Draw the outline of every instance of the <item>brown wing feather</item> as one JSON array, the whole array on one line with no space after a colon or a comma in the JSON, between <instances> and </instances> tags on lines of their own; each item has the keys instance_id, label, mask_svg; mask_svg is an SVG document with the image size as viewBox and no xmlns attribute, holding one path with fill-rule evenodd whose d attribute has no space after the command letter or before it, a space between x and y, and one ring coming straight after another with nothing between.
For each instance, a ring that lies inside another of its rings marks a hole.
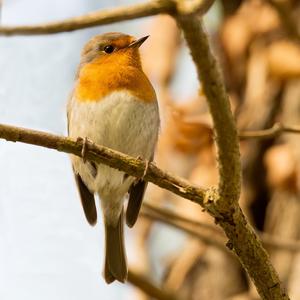
<instances>
[{"instance_id":1,"label":"brown wing feather","mask_svg":"<svg viewBox=\"0 0 300 300\"><path fill-rule=\"evenodd\" d=\"M76 174L76 173L73 168L73 171L77 187L79 192L80 198L84 212L86 218L89 224L93 226L96 224L97 220L97 213L96 209L94 196L88 189L82 180L79 174ZM67 109L67 118L68 122L67 127L68 133L69 135L69 128L70 124L69 123L70 119L69 115L70 111L70 100L73 96L73 90L69 97Z\"/></svg>"},{"instance_id":2,"label":"brown wing feather","mask_svg":"<svg viewBox=\"0 0 300 300\"><path fill-rule=\"evenodd\" d=\"M74 172L75 179L78 189L82 205L85 215L86 218L90 225L95 225L97 221L97 213L96 209L94 196L88 189L82 180L80 176Z\"/></svg>"},{"instance_id":3,"label":"brown wing feather","mask_svg":"<svg viewBox=\"0 0 300 300\"><path fill-rule=\"evenodd\" d=\"M136 183L133 183L129 191L129 197L128 204L126 212L126 222L129 227L133 227L136 222L141 206L145 191L147 186L147 182L141 179Z\"/></svg>"}]
</instances>

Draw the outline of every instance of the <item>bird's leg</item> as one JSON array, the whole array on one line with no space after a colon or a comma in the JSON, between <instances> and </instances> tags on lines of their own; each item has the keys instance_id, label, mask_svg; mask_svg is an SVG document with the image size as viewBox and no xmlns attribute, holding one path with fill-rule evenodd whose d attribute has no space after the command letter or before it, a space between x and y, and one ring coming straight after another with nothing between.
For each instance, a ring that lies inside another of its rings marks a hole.
<instances>
[{"instance_id":1,"label":"bird's leg","mask_svg":"<svg viewBox=\"0 0 300 300\"><path fill-rule=\"evenodd\" d=\"M82 142L83 146L82 144L81 156L84 163L86 162L86 155L88 147L88 141L89 141L87 137L84 138L84 139L80 137L78 137L77 140L78 142Z\"/></svg>"},{"instance_id":2,"label":"bird's leg","mask_svg":"<svg viewBox=\"0 0 300 300\"><path fill-rule=\"evenodd\" d=\"M147 172L149 167L149 162L150 164L149 160L145 160L145 168L141 179L143 180L146 175Z\"/></svg>"},{"instance_id":3,"label":"bird's leg","mask_svg":"<svg viewBox=\"0 0 300 300\"><path fill-rule=\"evenodd\" d=\"M87 166L93 178L96 178L97 174L97 165L95 162L91 161L86 164L86 156L88 149L88 143L94 143L86 137L84 138L78 137L76 141L82 143L81 157L83 161Z\"/></svg>"},{"instance_id":4,"label":"bird's leg","mask_svg":"<svg viewBox=\"0 0 300 300\"><path fill-rule=\"evenodd\" d=\"M144 171L143 170L143 175L139 178L137 178L135 179L133 184L135 185L140 181L144 180L144 178L148 170L150 161L147 160L142 158L143 157L139 156L137 158L138 160L145 161L145 166L146 164ZM123 183L129 176L129 175L125 173L123 177Z\"/></svg>"},{"instance_id":5,"label":"bird's leg","mask_svg":"<svg viewBox=\"0 0 300 300\"><path fill-rule=\"evenodd\" d=\"M144 159L140 156L138 156L137 159L145 161L145 167L142 177L137 180L138 182L141 178L142 181L146 175L147 171L148 171L149 165L150 162L146 159Z\"/></svg>"}]
</instances>

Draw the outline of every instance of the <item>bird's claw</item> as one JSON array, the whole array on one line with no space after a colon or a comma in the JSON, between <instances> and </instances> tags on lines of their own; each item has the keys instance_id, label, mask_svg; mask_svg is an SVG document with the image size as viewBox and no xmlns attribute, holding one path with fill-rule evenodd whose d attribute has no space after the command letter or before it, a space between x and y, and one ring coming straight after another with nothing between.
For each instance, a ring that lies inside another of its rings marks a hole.
<instances>
[{"instance_id":1,"label":"bird's claw","mask_svg":"<svg viewBox=\"0 0 300 300\"><path fill-rule=\"evenodd\" d=\"M141 157L139 155L137 159L142 160L146 161L145 162L145 166L142 177L139 179L144 180L145 175L146 176L149 166L149 163L151 163L147 160L145 158L145 160Z\"/></svg>"},{"instance_id":2,"label":"bird's claw","mask_svg":"<svg viewBox=\"0 0 300 300\"><path fill-rule=\"evenodd\" d=\"M149 167L149 163L150 163L147 159L145 162L145 167L144 172L141 179L143 180L147 173Z\"/></svg>"},{"instance_id":3,"label":"bird's claw","mask_svg":"<svg viewBox=\"0 0 300 300\"><path fill-rule=\"evenodd\" d=\"M78 137L77 140L78 141L82 142L82 145L81 156L84 163L86 162L86 155L88 148L88 138L86 137L84 138Z\"/></svg>"}]
</instances>

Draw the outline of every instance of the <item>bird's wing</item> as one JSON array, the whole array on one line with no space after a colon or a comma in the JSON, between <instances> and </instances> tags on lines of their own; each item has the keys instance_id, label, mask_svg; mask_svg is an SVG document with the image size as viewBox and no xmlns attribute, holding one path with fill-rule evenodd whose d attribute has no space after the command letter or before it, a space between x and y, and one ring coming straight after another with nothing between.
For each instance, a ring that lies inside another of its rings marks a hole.
<instances>
[{"instance_id":1,"label":"bird's wing","mask_svg":"<svg viewBox=\"0 0 300 300\"><path fill-rule=\"evenodd\" d=\"M94 195L91 193L82 180L79 174L75 174L77 173L73 170L74 174L76 183L79 193L82 205L85 215L86 218L90 225L95 225L97 221L97 213L95 203Z\"/></svg>"},{"instance_id":2,"label":"bird's wing","mask_svg":"<svg viewBox=\"0 0 300 300\"><path fill-rule=\"evenodd\" d=\"M67 132L69 136L70 130L70 119L71 105L71 101L73 97L74 91L73 93L73 89L68 98L66 110L67 114Z\"/></svg>"},{"instance_id":3,"label":"bird's wing","mask_svg":"<svg viewBox=\"0 0 300 300\"><path fill-rule=\"evenodd\" d=\"M95 203L94 195L91 193L82 180L82 179L79 174L77 174L73 167L73 171L76 183L79 193L80 198L85 215L86 218L90 225L95 225L97 221L97 213ZM73 90L69 97L67 104L67 119L68 123L67 125L68 135L70 132L70 110L71 100L73 96Z\"/></svg>"},{"instance_id":4,"label":"bird's wing","mask_svg":"<svg viewBox=\"0 0 300 300\"><path fill-rule=\"evenodd\" d=\"M148 183L142 179L137 180L139 181L133 183L130 188L129 191L129 198L126 213L126 223L130 228L133 227L137 220L143 199ZM154 156L154 152L150 158L149 162L153 161Z\"/></svg>"},{"instance_id":5,"label":"bird's wing","mask_svg":"<svg viewBox=\"0 0 300 300\"><path fill-rule=\"evenodd\" d=\"M145 191L148 183L141 179L131 185L129 192L129 197L128 204L126 212L126 222L129 227L133 227L136 222L141 206Z\"/></svg>"}]
</instances>

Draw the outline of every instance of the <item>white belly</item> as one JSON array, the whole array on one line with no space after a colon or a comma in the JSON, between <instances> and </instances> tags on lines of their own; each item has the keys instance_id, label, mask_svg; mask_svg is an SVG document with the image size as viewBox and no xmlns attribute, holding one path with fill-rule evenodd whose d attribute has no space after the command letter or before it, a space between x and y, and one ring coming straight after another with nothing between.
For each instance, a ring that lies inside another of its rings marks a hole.
<instances>
[{"instance_id":1,"label":"white belly","mask_svg":"<svg viewBox=\"0 0 300 300\"><path fill-rule=\"evenodd\" d=\"M149 103L138 100L125 90L121 92L115 92L99 102L79 102L72 98L68 105L69 136L75 138L80 137L84 138L86 137L98 144L103 145L135 157L141 157L149 160L153 154L157 140L159 125L159 116L157 102ZM91 174L90 170L79 157L72 156L72 161L75 171L79 173L85 183L91 191L99 193L100 197L109 200L112 196L116 202L116 198L123 197L132 182L132 177L124 182L124 173L103 165L98 165L96 178Z\"/></svg>"}]
</instances>

